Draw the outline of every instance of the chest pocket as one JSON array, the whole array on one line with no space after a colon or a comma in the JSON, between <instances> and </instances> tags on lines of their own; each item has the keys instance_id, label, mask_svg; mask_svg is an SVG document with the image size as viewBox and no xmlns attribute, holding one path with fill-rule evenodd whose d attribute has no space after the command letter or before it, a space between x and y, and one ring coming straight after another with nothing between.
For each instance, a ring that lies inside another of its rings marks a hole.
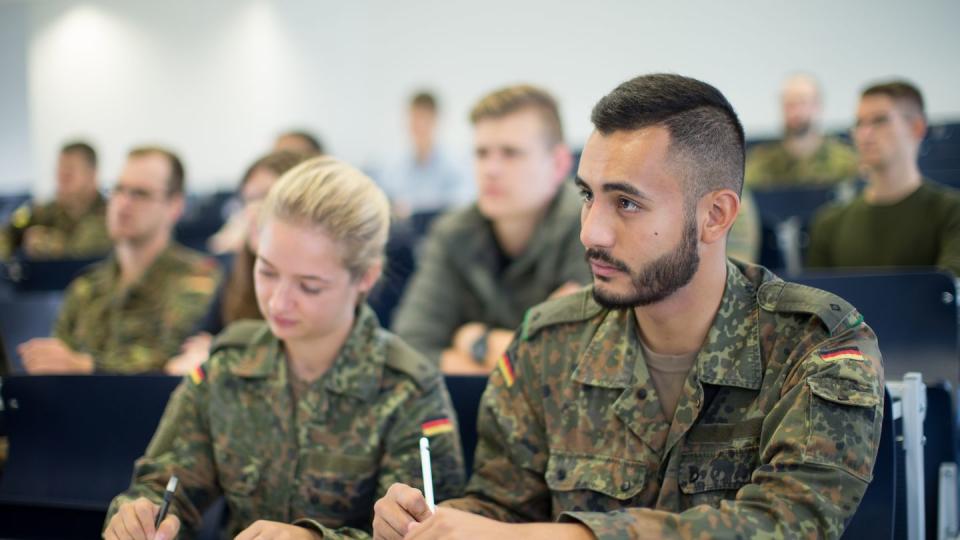
<instances>
[{"instance_id":1,"label":"chest pocket","mask_svg":"<svg viewBox=\"0 0 960 540\"><path fill-rule=\"evenodd\" d=\"M371 510L376 496L379 467L377 456L337 454L319 450L305 450L301 470L300 487L302 500L309 502L310 510L320 516L328 517L336 526L351 525L356 526L360 523L369 523L368 517L372 517Z\"/></svg>"},{"instance_id":2,"label":"chest pocket","mask_svg":"<svg viewBox=\"0 0 960 540\"><path fill-rule=\"evenodd\" d=\"M545 478L554 500L554 511L558 513L565 511L610 511L633 505L630 503L645 489L647 482L647 467L641 462L609 457L561 453L552 453L548 461Z\"/></svg>"}]
</instances>

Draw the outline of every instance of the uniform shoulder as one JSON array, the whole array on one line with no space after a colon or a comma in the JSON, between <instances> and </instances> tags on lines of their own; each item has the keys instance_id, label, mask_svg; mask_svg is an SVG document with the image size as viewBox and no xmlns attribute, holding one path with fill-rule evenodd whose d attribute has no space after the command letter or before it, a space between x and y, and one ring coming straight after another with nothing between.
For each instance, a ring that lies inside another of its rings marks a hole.
<instances>
[{"instance_id":1,"label":"uniform shoulder","mask_svg":"<svg viewBox=\"0 0 960 540\"><path fill-rule=\"evenodd\" d=\"M78 274L69 284L65 293L67 297L86 296L90 295L98 288L101 283L111 283L113 280L113 275L112 266L116 263L111 256L106 259L92 263L83 268Z\"/></svg>"},{"instance_id":2,"label":"uniform shoulder","mask_svg":"<svg viewBox=\"0 0 960 540\"><path fill-rule=\"evenodd\" d=\"M837 334L860 325L864 319L853 306L835 294L812 287L795 283L786 282L778 278L761 284L757 293L759 306L765 311L777 313L805 314L817 317L831 335Z\"/></svg>"},{"instance_id":3,"label":"uniform shoulder","mask_svg":"<svg viewBox=\"0 0 960 540\"><path fill-rule=\"evenodd\" d=\"M185 273L196 275L204 275L211 276L216 275L219 271L219 265L214 258L192 249L180 245L174 244L170 250L171 258L176 261Z\"/></svg>"},{"instance_id":4,"label":"uniform shoulder","mask_svg":"<svg viewBox=\"0 0 960 540\"><path fill-rule=\"evenodd\" d=\"M404 342L401 338L381 328L378 332L385 345L385 366L392 371L398 372L413 380L418 387L423 390L431 388L440 379L440 373L435 364L431 362L423 355Z\"/></svg>"},{"instance_id":5,"label":"uniform shoulder","mask_svg":"<svg viewBox=\"0 0 960 540\"><path fill-rule=\"evenodd\" d=\"M244 319L232 323L226 327L223 331L214 338L210 351L212 357L216 352L229 349L242 349L259 342L269 333L269 328L266 322L262 320Z\"/></svg>"},{"instance_id":6,"label":"uniform shoulder","mask_svg":"<svg viewBox=\"0 0 960 540\"><path fill-rule=\"evenodd\" d=\"M431 225L429 234L431 237L445 239L454 238L464 234L471 234L476 230L477 226L483 223L484 219L475 203L467 206L451 210L438 217Z\"/></svg>"},{"instance_id":7,"label":"uniform shoulder","mask_svg":"<svg viewBox=\"0 0 960 540\"><path fill-rule=\"evenodd\" d=\"M604 310L593 298L593 286L588 286L572 294L544 302L529 309L525 315L521 329L521 340L527 340L533 337L542 330L551 326L588 320Z\"/></svg>"}]
</instances>

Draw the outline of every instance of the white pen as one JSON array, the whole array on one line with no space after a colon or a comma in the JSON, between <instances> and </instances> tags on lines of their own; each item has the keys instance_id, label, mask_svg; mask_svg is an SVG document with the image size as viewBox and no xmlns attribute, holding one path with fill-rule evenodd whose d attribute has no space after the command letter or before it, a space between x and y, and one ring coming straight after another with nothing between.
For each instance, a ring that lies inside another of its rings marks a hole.
<instances>
[{"instance_id":1,"label":"white pen","mask_svg":"<svg viewBox=\"0 0 960 540\"><path fill-rule=\"evenodd\" d=\"M424 490L424 494L426 501L431 513L435 513L435 503L434 498L429 445L429 441L427 437L421 437L420 442L420 453Z\"/></svg>"}]
</instances>

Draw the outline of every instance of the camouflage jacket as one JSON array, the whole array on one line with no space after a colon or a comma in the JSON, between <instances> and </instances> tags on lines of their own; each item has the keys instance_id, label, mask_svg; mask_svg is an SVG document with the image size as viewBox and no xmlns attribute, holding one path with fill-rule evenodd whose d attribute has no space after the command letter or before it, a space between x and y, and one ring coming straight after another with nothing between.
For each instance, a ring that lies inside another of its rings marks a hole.
<instances>
[{"instance_id":1,"label":"camouflage jacket","mask_svg":"<svg viewBox=\"0 0 960 540\"><path fill-rule=\"evenodd\" d=\"M69 284L53 334L75 351L87 353L93 356L97 372L134 373L157 371L175 354L203 315L221 277L221 273L215 260L172 243L151 265L138 282L129 287L120 286L120 269L114 256L97 264Z\"/></svg>"},{"instance_id":2,"label":"camouflage jacket","mask_svg":"<svg viewBox=\"0 0 960 540\"><path fill-rule=\"evenodd\" d=\"M25 231L33 226L43 228L42 240L36 250L28 255L32 258L52 259L57 258L84 258L100 256L109 252L112 246L106 227L106 202L99 194L87 213L77 218L68 215L58 203L52 202L42 205L25 204L16 210L11 217L10 223L0 232L0 258L7 258L20 248Z\"/></svg>"},{"instance_id":3,"label":"camouflage jacket","mask_svg":"<svg viewBox=\"0 0 960 540\"><path fill-rule=\"evenodd\" d=\"M529 249L501 269L501 256L490 221L483 216L475 205L441 217L431 230L418 261L418 267L393 319L395 331L412 346L437 363L443 350L449 347L457 329L468 322L480 322L492 327L512 329L519 325L526 310L545 299L565 282L590 283L591 276L579 238L581 202L573 185L565 184L560 189L529 243Z\"/></svg>"},{"instance_id":4,"label":"camouflage jacket","mask_svg":"<svg viewBox=\"0 0 960 540\"><path fill-rule=\"evenodd\" d=\"M851 147L833 138L825 137L822 143L812 155L802 159L798 159L788 152L781 141L760 145L752 149L747 156L745 171L745 185L757 189L803 185L829 185L856 178L858 173L858 160L855 152Z\"/></svg>"},{"instance_id":5,"label":"camouflage jacket","mask_svg":"<svg viewBox=\"0 0 960 540\"><path fill-rule=\"evenodd\" d=\"M180 517L188 532L198 527L202 511L220 495L225 496L230 518L226 531L232 538L258 519L293 523L322 532L325 538L364 538L370 535L374 504L394 481L422 487L418 439L431 434L431 452L436 499L461 495L465 479L460 442L449 397L438 370L399 339L380 328L372 311L364 306L334 365L293 403L286 360L281 345L263 321L242 320L228 327L215 341L210 359L176 389L145 456L136 462L132 487L112 501L107 522L119 505L142 495L159 503L168 477L176 473L182 486L170 511Z\"/></svg>"},{"instance_id":6,"label":"camouflage jacket","mask_svg":"<svg viewBox=\"0 0 960 540\"><path fill-rule=\"evenodd\" d=\"M481 404L476 465L465 498L447 502L452 506L509 522L560 520L582 522L600 539L641 538L838 538L855 510L872 476L882 417L882 368L875 335L851 306L831 293L784 282L761 267L729 265L726 289L714 322L685 384L673 419L665 418L642 356L633 310L604 310L593 301L590 290L531 309L521 333L492 375Z\"/></svg>"}]
</instances>

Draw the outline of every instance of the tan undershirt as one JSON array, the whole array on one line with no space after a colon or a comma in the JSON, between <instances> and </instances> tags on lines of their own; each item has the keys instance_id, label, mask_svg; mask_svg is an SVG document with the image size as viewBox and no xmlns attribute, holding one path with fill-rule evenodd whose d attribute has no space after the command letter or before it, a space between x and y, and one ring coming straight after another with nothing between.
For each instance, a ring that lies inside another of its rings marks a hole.
<instances>
[{"instance_id":1,"label":"tan undershirt","mask_svg":"<svg viewBox=\"0 0 960 540\"><path fill-rule=\"evenodd\" d=\"M645 344L641 342L646 364L654 387L659 397L662 409L667 420L672 421L680 397L688 374L695 363L698 351L682 355L664 355L653 352Z\"/></svg>"}]
</instances>

